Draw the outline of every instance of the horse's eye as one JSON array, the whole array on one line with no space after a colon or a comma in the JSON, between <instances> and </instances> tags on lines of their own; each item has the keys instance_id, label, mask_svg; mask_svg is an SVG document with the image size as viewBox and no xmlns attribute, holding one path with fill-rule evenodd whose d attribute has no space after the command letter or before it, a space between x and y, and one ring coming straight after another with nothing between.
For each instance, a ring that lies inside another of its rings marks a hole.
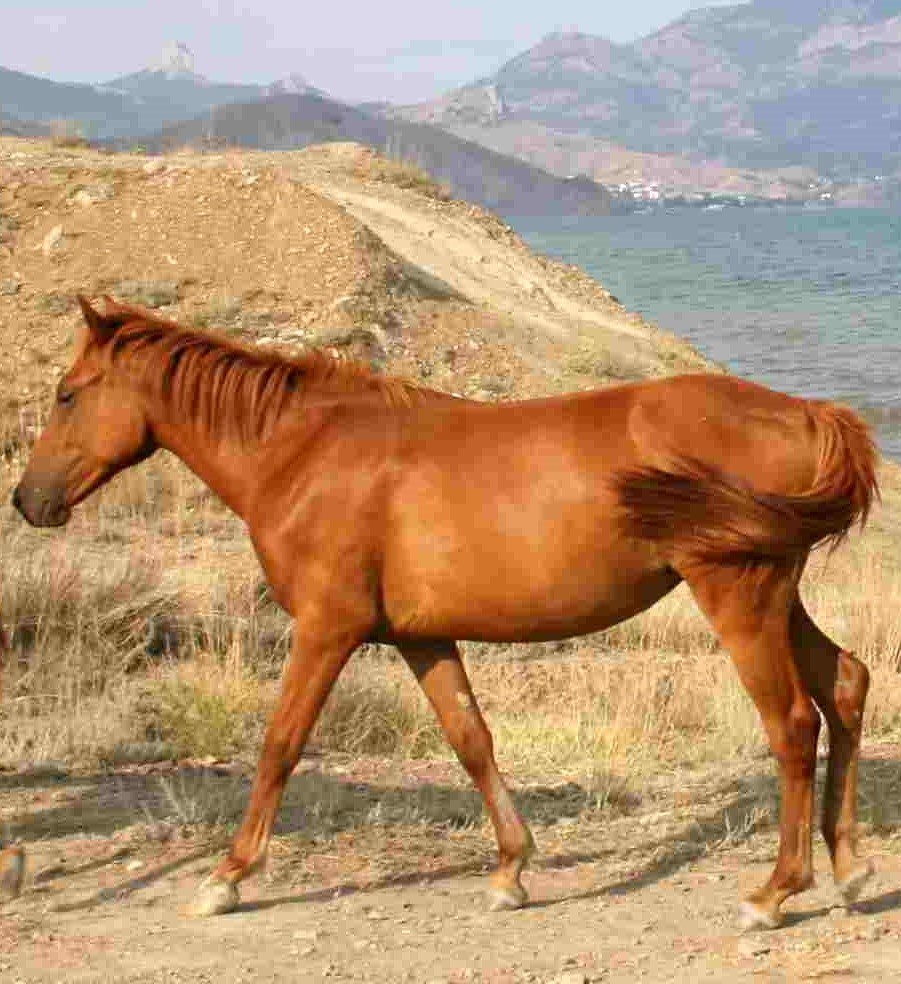
<instances>
[{"instance_id":1,"label":"horse's eye","mask_svg":"<svg viewBox=\"0 0 901 984\"><path fill-rule=\"evenodd\" d=\"M68 390L63 390L58 393L57 400L58 405L64 407L69 407L75 402L75 395L74 391Z\"/></svg>"}]
</instances>

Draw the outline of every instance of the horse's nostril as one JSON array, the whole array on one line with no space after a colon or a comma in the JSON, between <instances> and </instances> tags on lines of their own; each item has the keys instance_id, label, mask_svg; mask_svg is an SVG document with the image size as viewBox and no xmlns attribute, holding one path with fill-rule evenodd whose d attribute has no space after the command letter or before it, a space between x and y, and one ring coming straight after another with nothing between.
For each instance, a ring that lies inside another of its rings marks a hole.
<instances>
[{"instance_id":1,"label":"horse's nostril","mask_svg":"<svg viewBox=\"0 0 901 984\"><path fill-rule=\"evenodd\" d=\"M16 509L21 511L21 498L18 485L14 490L12 496L12 504Z\"/></svg>"}]
</instances>

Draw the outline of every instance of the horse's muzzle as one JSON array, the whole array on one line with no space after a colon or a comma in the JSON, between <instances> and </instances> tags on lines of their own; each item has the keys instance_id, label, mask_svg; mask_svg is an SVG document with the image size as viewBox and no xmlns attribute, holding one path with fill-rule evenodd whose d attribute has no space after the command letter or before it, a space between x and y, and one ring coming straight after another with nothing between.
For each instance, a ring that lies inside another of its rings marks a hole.
<instances>
[{"instance_id":1,"label":"horse's muzzle","mask_svg":"<svg viewBox=\"0 0 901 984\"><path fill-rule=\"evenodd\" d=\"M56 527L64 525L69 519L70 511L63 500L62 496L40 488L24 488L21 483L12 493L12 503L28 523L36 527Z\"/></svg>"}]
</instances>

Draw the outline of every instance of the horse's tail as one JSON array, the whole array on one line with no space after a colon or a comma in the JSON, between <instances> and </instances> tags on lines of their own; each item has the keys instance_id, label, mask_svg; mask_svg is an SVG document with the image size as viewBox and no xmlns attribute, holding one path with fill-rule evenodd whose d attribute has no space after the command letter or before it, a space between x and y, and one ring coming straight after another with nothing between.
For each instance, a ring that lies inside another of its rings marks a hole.
<instances>
[{"instance_id":1,"label":"horse's tail","mask_svg":"<svg viewBox=\"0 0 901 984\"><path fill-rule=\"evenodd\" d=\"M850 409L819 401L806 402L809 425L814 434L817 452L816 476L809 490L801 494L785 495L754 490L747 481L694 458L677 456L667 468L638 468L619 475L615 482L622 519L629 534L670 546L685 557L739 564L757 563L792 558L821 543L838 544L857 521L863 526L878 490L876 474L876 451L868 426Z\"/></svg>"}]
</instances>

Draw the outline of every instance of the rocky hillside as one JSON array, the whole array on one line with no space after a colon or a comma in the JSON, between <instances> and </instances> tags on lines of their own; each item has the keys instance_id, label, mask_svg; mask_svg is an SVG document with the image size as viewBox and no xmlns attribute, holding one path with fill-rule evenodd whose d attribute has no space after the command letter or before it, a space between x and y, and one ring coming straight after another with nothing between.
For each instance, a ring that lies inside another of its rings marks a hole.
<instances>
[{"instance_id":1,"label":"rocky hillside","mask_svg":"<svg viewBox=\"0 0 901 984\"><path fill-rule=\"evenodd\" d=\"M513 141L491 139L498 124L532 122L566 135L574 132L646 152L677 154L741 167L770 168L804 164L840 178L896 170L901 159L901 0L755 0L749 3L696 10L631 45L616 45L604 38L575 33L553 35L504 65L495 75L438 100L398 111L404 118L439 124L454 130L463 126L471 139L481 127L490 146L511 150Z\"/></svg>"},{"instance_id":2,"label":"rocky hillside","mask_svg":"<svg viewBox=\"0 0 901 984\"><path fill-rule=\"evenodd\" d=\"M559 131L534 121L509 119L487 127L477 123L455 124L450 128L454 134L502 153L515 156L561 177L574 174L589 177L609 190L613 197L612 208L616 210L646 201L681 200L691 203L719 199L744 199L771 201L802 202L822 200L824 194L839 199L860 189L826 179L812 168L803 166L756 169L731 167L715 161L699 160L683 155L639 152L584 133Z\"/></svg>"},{"instance_id":3,"label":"rocky hillside","mask_svg":"<svg viewBox=\"0 0 901 984\"><path fill-rule=\"evenodd\" d=\"M74 292L104 293L149 306L185 323L218 328L255 342L297 346L314 344L344 347L390 371L486 399L558 391L706 365L691 348L627 312L602 287L577 270L532 255L506 224L475 206L444 198L439 187L418 170L391 163L359 145L335 144L292 153L177 154L159 158L54 147L50 144L5 138L0 143L0 372L6 420L18 420L24 408L47 398L54 375L67 361L77 315Z\"/></svg>"}]
</instances>

